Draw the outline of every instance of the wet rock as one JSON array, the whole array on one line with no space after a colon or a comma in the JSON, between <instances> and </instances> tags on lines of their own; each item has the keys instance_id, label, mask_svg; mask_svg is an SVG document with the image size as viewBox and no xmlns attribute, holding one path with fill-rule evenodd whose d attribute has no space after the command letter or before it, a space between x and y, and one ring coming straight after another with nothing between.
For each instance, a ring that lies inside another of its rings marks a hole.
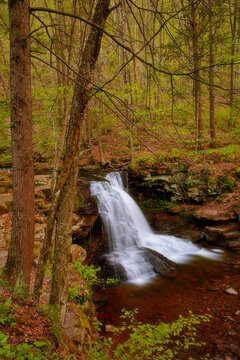
<instances>
[{"instance_id":1,"label":"wet rock","mask_svg":"<svg viewBox=\"0 0 240 360\"><path fill-rule=\"evenodd\" d=\"M228 243L228 247L231 249L236 249L236 250L240 249L240 240L236 240L234 241L229 241Z\"/></svg>"},{"instance_id":2,"label":"wet rock","mask_svg":"<svg viewBox=\"0 0 240 360\"><path fill-rule=\"evenodd\" d=\"M77 261L82 262L86 259L87 254L85 249L82 248L82 247L75 244L73 244L72 246L71 244L70 257L70 261L73 263Z\"/></svg>"},{"instance_id":3,"label":"wet rock","mask_svg":"<svg viewBox=\"0 0 240 360\"><path fill-rule=\"evenodd\" d=\"M205 229L205 239L210 243L225 246L231 249L237 249L240 245L240 228L239 223L232 222L232 223L222 225L212 226L207 226Z\"/></svg>"},{"instance_id":4,"label":"wet rock","mask_svg":"<svg viewBox=\"0 0 240 360\"><path fill-rule=\"evenodd\" d=\"M105 331L106 333L113 332L114 332L115 327L112 325L106 325L105 327Z\"/></svg>"},{"instance_id":5,"label":"wet rock","mask_svg":"<svg viewBox=\"0 0 240 360\"><path fill-rule=\"evenodd\" d=\"M97 203L95 199L96 198L87 197L89 198L83 199L82 198L83 204L76 209L77 214L82 215L94 215L98 214L98 208Z\"/></svg>"},{"instance_id":6,"label":"wet rock","mask_svg":"<svg viewBox=\"0 0 240 360\"><path fill-rule=\"evenodd\" d=\"M198 220L213 221L217 222L222 221L228 221L237 219L237 215L232 211L229 211L225 212L225 210L219 209L211 209L203 208L201 209L195 210L194 214L195 216Z\"/></svg>"},{"instance_id":7,"label":"wet rock","mask_svg":"<svg viewBox=\"0 0 240 360\"><path fill-rule=\"evenodd\" d=\"M115 263L113 264L110 259L106 256L102 256L101 259L99 259L98 263L102 269L102 273L104 274L104 278L108 278L107 277L116 279L120 280L124 280L123 281L128 279L126 271L124 267L119 263Z\"/></svg>"},{"instance_id":8,"label":"wet rock","mask_svg":"<svg viewBox=\"0 0 240 360\"><path fill-rule=\"evenodd\" d=\"M229 322L235 321L231 316L227 315L225 316L224 317L224 321L231 321Z\"/></svg>"},{"instance_id":9,"label":"wet rock","mask_svg":"<svg viewBox=\"0 0 240 360\"><path fill-rule=\"evenodd\" d=\"M161 275L166 275L176 269L176 264L170 260L165 257L161 254L151 249L144 247L140 248L144 251L144 255L147 260L151 263L153 267L156 272L157 273Z\"/></svg>"},{"instance_id":10,"label":"wet rock","mask_svg":"<svg viewBox=\"0 0 240 360\"><path fill-rule=\"evenodd\" d=\"M72 235L78 238L82 238L87 236L90 230L94 224L98 217L98 215L81 215L83 216L79 216L79 221L73 226L72 227Z\"/></svg>"},{"instance_id":11,"label":"wet rock","mask_svg":"<svg viewBox=\"0 0 240 360\"><path fill-rule=\"evenodd\" d=\"M227 289L226 290L225 292L230 295L238 295L238 292L231 287Z\"/></svg>"},{"instance_id":12,"label":"wet rock","mask_svg":"<svg viewBox=\"0 0 240 360\"><path fill-rule=\"evenodd\" d=\"M210 286L212 287L208 287L207 290L213 292L221 291L220 290L220 288L216 286Z\"/></svg>"}]
</instances>

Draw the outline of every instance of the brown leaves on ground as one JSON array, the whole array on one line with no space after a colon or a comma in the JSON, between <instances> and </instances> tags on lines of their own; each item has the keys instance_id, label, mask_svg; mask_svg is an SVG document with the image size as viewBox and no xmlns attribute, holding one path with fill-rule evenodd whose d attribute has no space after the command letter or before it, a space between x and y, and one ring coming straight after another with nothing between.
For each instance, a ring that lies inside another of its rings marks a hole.
<instances>
[{"instance_id":1,"label":"brown leaves on ground","mask_svg":"<svg viewBox=\"0 0 240 360\"><path fill-rule=\"evenodd\" d=\"M10 323L6 322L4 325L0 324L0 331L8 336L8 341L11 345L15 347L19 344L27 343L32 344L36 341L41 341L45 342L46 340L50 341L51 345L51 350L54 351L57 349L57 340L53 332L53 323L50 318L48 311L44 310L39 307L31 300L22 300L12 295L12 302L9 307L13 312L13 319ZM2 288L0 292L0 301L3 303L10 298L10 292L6 289Z\"/></svg>"}]
</instances>

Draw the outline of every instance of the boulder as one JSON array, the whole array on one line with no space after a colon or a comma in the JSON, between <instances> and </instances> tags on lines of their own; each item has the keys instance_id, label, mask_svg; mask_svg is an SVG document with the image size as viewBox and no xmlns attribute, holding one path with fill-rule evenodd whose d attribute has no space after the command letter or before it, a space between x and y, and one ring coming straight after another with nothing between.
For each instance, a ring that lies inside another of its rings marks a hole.
<instances>
[{"instance_id":1,"label":"boulder","mask_svg":"<svg viewBox=\"0 0 240 360\"><path fill-rule=\"evenodd\" d=\"M75 261L83 262L86 258L87 254L85 249L84 249L80 246L73 244L72 246L71 244L70 261L73 263L77 262Z\"/></svg>"},{"instance_id":2,"label":"boulder","mask_svg":"<svg viewBox=\"0 0 240 360\"><path fill-rule=\"evenodd\" d=\"M165 257L161 254L151 249L144 247L140 248L144 251L144 256L152 265L156 273L157 273L164 276L176 269L176 264L170 260Z\"/></svg>"},{"instance_id":3,"label":"boulder","mask_svg":"<svg viewBox=\"0 0 240 360\"><path fill-rule=\"evenodd\" d=\"M231 249L236 249L240 248L240 227L239 223L235 222L226 224L222 225L212 226L207 226L205 229L205 238L208 242L213 244L217 244L221 246L225 246Z\"/></svg>"},{"instance_id":4,"label":"boulder","mask_svg":"<svg viewBox=\"0 0 240 360\"><path fill-rule=\"evenodd\" d=\"M74 220L75 224L75 225L72 226L72 235L78 238L86 237L94 224L98 217L98 215L81 215L80 217L79 215L79 220L76 224L76 216Z\"/></svg>"},{"instance_id":5,"label":"boulder","mask_svg":"<svg viewBox=\"0 0 240 360\"><path fill-rule=\"evenodd\" d=\"M112 263L108 256L103 256L99 259L98 263L100 266L101 267L104 278L111 278L120 280L124 280L123 281L128 279L126 271L124 267L119 263Z\"/></svg>"},{"instance_id":6,"label":"boulder","mask_svg":"<svg viewBox=\"0 0 240 360\"><path fill-rule=\"evenodd\" d=\"M79 308L77 314L73 312L68 312L66 315L64 325L64 329L69 337L73 340L76 345L81 345L86 342L86 337L87 339L88 335L92 335L92 331L91 328L90 323L85 313Z\"/></svg>"}]
</instances>

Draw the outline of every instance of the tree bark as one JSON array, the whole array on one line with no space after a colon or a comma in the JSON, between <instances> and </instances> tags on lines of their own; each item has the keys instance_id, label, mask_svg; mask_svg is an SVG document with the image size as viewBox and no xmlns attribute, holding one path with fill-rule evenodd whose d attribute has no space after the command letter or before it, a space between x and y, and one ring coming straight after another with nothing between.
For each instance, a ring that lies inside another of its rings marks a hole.
<instances>
[{"instance_id":1,"label":"tree bark","mask_svg":"<svg viewBox=\"0 0 240 360\"><path fill-rule=\"evenodd\" d=\"M102 37L102 30L98 29L92 27L84 49L82 59L80 64L71 107L70 116L69 127L66 140L66 150L63 165L57 189L57 193L63 179L64 181L59 198L56 225L56 231L54 255L53 274L50 298L50 304L56 306L61 313L63 319L66 302L68 278L67 276L70 253L70 247L72 242L71 235L72 216L76 189L76 183L78 171L78 167L80 139L84 117L84 112L89 99L89 86L96 63L100 49ZM103 28L109 14L109 8L110 0L98 0L94 11L93 22Z\"/></svg>"},{"instance_id":2,"label":"tree bark","mask_svg":"<svg viewBox=\"0 0 240 360\"><path fill-rule=\"evenodd\" d=\"M210 64L209 73L209 97L210 115L209 119L210 123L210 147L215 149L216 145L216 134L215 113L215 97L213 85L214 85L214 67L213 69L214 63L214 33L213 18L212 20L213 14L213 0L209 0L208 2L209 12L209 66Z\"/></svg>"},{"instance_id":3,"label":"tree bark","mask_svg":"<svg viewBox=\"0 0 240 360\"><path fill-rule=\"evenodd\" d=\"M235 97L235 89L234 91L235 84L234 77L235 79L234 72L235 68L234 59L236 51L236 34L237 14L237 10L238 6L237 5L238 1L234 0L233 6L233 10L231 7L230 2L229 3L230 16L231 36L231 55L230 76L230 85L229 100L230 112L229 116L228 125L229 128L233 126L234 121L234 117Z\"/></svg>"},{"instance_id":4,"label":"tree bark","mask_svg":"<svg viewBox=\"0 0 240 360\"><path fill-rule=\"evenodd\" d=\"M198 23L198 6L200 5L193 0L191 0L192 14L191 24L192 28L192 33L193 55L193 62L195 78L194 79L194 92L195 114L195 120L197 133L196 144L196 149L198 150L202 148L201 142L203 126L202 121L201 95L200 76L200 69L199 71L200 64L199 43L198 36L199 38Z\"/></svg>"},{"instance_id":5,"label":"tree bark","mask_svg":"<svg viewBox=\"0 0 240 360\"><path fill-rule=\"evenodd\" d=\"M10 28L10 78L11 100L11 130L12 152L13 182L13 213L11 239L9 249L7 261L5 268L5 273L10 280L16 292L19 291L22 295L26 295L29 289L32 264L32 258L34 239L34 180L32 138L31 77L30 40L28 36L30 32L29 0L9 0L9 6Z\"/></svg>"}]
</instances>

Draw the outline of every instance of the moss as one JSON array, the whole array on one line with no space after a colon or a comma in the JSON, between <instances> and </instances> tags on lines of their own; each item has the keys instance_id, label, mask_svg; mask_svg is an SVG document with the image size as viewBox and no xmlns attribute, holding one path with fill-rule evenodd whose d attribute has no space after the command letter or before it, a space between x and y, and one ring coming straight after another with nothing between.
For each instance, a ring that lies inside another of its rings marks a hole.
<instances>
[{"instance_id":1,"label":"moss","mask_svg":"<svg viewBox=\"0 0 240 360\"><path fill-rule=\"evenodd\" d=\"M221 188L222 192L223 193L228 192L232 192L234 189L236 185L236 181L231 177L226 175L224 176L220 176L217 180L217 185Z\"/></svg>"}]
</instances>

